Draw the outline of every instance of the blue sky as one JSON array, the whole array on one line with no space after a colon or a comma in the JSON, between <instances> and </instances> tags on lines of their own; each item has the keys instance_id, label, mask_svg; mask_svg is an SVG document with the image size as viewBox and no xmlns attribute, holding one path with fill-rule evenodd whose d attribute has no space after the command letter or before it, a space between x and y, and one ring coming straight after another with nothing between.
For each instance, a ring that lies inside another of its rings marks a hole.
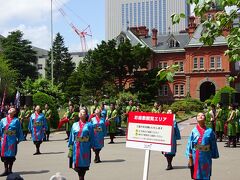
<instances>
[{"instance_id":1,"label":"blue sky","mask_svg":"<svg viewBox=\"0 0 240 180\"><path fill-rule=\"evenodd\" d=\"M69 48L70 51L81 51L81 44L79 36L75 33L69 25L69 23L73 23L79 30L83 30L90 24L92 34L92 38L86 38L88 48L93 47L98 43L105 39L105 0L53 0L53 25L54 35L58 32L63 36L65 41L65 45ZM0 34L6 36L7 36L9 32L19 29L24 33L24 38L30 40L34 46L41 47L39 48L49 49L50 45L50 31L51 33L50 24L50 10L51 0L9 0L1 2L0 10L1 13L0 18ZM60 8L64 10L65 16L62 15L59 10Z\"/></svg>"}]
</instances>

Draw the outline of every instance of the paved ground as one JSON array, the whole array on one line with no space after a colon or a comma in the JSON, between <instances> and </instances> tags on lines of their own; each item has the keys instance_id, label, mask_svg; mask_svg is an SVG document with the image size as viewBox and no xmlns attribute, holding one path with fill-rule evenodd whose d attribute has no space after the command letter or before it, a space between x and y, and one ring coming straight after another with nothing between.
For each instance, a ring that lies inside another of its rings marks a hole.
<instances>
[{"instance_id":1,"label":"paved ground","mask_svg":"<svg viewBox=\"0 0 240 180\"><path fill-rule=\"evenodd\" d=\"M57 172L60 172L70 180L77 180L77 175L73 170L68 168L67 149L67 144L64 139L66 136L64 132L58 132L51 135L51 141L42 144L41 149L43 154L38 156L33 156L35 149L33 143L30 141L20 143L16 162L13 169L14 172L18 172L23 176L25 180L48 180L51 176ZM141 180L142 178L144 159L144 150L130 149L125 147L125 137L118 137L116 140L116 144L107 144L109 140L107 137L105 141L106 144L101 153L102 163L98 164L92 163L90 169L86 175L86 180ZM181 130L182 140L178 141L178 150L177 155L173 160L174 170L168 171L165 170L166 166L166 160L160 152L151 152L149 180L155 180L159 179L166 180L185 180L190 179L189 169L186 168L187 161L184 155L188 135L193 127L194 120L188 120L179 125ZM213 161L213 171L212 180L238 180L240 175L239 171L240 163L240 145L236 148L224 148L224 142L218 144L221 158ZM0 171L3 171L3 163L0 166Z\"/></svg>"}]
</instances>

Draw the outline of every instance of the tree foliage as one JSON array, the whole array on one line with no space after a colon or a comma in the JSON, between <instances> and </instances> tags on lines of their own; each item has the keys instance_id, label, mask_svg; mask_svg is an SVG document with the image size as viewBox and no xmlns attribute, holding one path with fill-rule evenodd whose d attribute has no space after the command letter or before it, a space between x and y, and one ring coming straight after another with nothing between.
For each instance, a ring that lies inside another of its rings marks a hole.
<instances>
[{"instance_id":1,"label":"tree foliage","mask_svg":"<svg viewBox=\"0 0 240 180\"><path fill-rule=\"evenodd\" d=\"M11 92L10 93L14 91L15 83L16 83L16 79L18 74L16 70L12 69L9 62L3 58L4 57L0 55L0 92L3 92L6 87L7 92Z\"/></svg>"},{"instance_id":2,"label":"tree foliage","mask_svg":"<svg viewBox=\"0 0 240 180\"><path fill-rule=\"evenodd\" d=\"M59 121L59 117L57 109L57 106L55 102L52 97L47 94L46 94L42 92L38 92L34 94L33 95L33 102L35 105L39 105L43 111L44 107L45 109L45 104L48 104L50 109L52 110L52 118L50 122L51 123L51 127L56 128L57 128L58 123Z\"/></svg>"},{"instance_id":3,"label":"tree foliage","mask_svg":"<svg viewBox=\"0 0 240 180\"><path fill-rule=\"evenodd\" d=\"M53 71L54 83L56 84L63 83L63 87L64 89L69 76L71 75L75 68L75 64L72 60L71 54L68 52L68 48L64 46L64 39L61 35L60 33L57 33L56 37L53 43ZM49 57L47 61L47 66L46 68L47 76L50 80L51 76L51 49L48 56L50 56Z\"/></svg>"},{"instance_id":4,"label":"tree foliage","mask_svg":"<svg viewBox=\"0 0 240 180\"><path fill-rule=\"evenodd\" d=\"M19 89L21 94L26 95L32 95L38 92L41 92L46 94L52 97L55 102L56 103L60 103L58 104L59 106L61 102L64 102L65 98L65 96L61 89L62 89L61 84L57 85L52 85L50 80L49 80L42 78L37 79L34 81L33 81L29 78L27 78L22 84L22 88Z\"/></svg>"},{"instance_id":5,"label":"tree foliage","mask_svg":"<svg viewBox=\"0 0 240 180\"><path fill-rule=\"evenodd\" d=\"M142 68L146 68L151 54L150 48L142 47L139 45L133 47L128 40L119 44L114 40L111 40L107 42L104 41L93 50L89 51L84 60L79 65L75 73L68 79L67 92L70 96L71 90L78 88L79 89L73 92L75 96L87 97L93 98L94 97L102 97L106 95L115 95L119 92L123 91L124 87L129 79L134 77L136 71Z\"/></svg>"},{"instance_id":6,"label":"tree foliage","mask_svg":"<svg viewBox=\"0 0 240 180\"><path fill-rule=\"evenodd\" d=\"M22 81L29 77L34 80L38 75L36 65L37 61L36 52L34 51L30 41L23 39L23 33L20 31L13 31L15 32L10 32L10 35L9 35L5 38L0 39L0 42L2 46L2 53L5 59L7 59L12 68L18 71L21 76L18 76L18 80Z\"/></svg>"},{"instance_id":7,"label":"tree foliage","mask_svg":"<svg viewBox=\"0 0 240 180\"><path fill-rule=\"evenodd\" d=\"M190 4L195 4L194 12L196 16L201 17L203 25L205 29L205 31L202 36L200 40L202 42L206 45L212 45L214 42L215 38L221 35L226 30L230 32L227 36L228 50L224 53L230 57L230 61L240 61L240 32L239 28L240 24L239 17L240 5L240 1L238 0L188 0L189 5ZM212 8L216 8L222 11L217 12L214 18L212 18L206 19L205 15L208 11L212 9ZM173 24L178 23L183 16L181 16L177 14L173 14L172 17ZM232 7L230 12L228 12L226 8L223 7Z\"/></svg>"}]
</instances>

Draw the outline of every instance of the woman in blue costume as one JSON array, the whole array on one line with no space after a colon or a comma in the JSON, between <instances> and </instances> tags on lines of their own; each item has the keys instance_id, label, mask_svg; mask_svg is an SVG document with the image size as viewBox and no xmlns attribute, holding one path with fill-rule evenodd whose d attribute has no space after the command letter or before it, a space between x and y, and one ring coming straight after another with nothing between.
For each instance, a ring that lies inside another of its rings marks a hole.
<instances>
[{"instance_id":1,"label":"woman in blue costume","mask_svg":"<svg viewBox=\"0 0 240 180\"><path fill-rule=\"evenodd\" d=\"M219 155L217 146L215 133L213 132L212 128L207 128L205 124L206 116L202 113L198 113L197 118L197 122L198 122L197 126L193 129L188 140L187 148L186 151L186 155L189 159L189 164L188 162L189 167L191 170L191 175L192 179L199 180L210 180L211 173L212 167L212 159L220 158L219 157Z\"/></svg>"},{"instance_id":2,"label":"woman in blue costume","mask_svg":"<svg viewBox=\"0 0 240 180\"><path fill-rule=\"evenodd\" d=\"M171 152L163 152L163 153L167 160L168 164L166 170L170 170L173 169L172 162L173 158L176 154L177 150L177 140L180 140L181 138L180 132L176 121L177 120L173 119L174 121L174 125L172 139L172 143ZM168 110L167 113L168 114L172 114L172 110Z\"/></svg>"},{"instance_id":3,"label":"woman in blue costume","mask_svg":"<svg viewBox=\"0 0 240 180\"><path fill-rule=\"evenodd\" d=\"M79 113L79 121L74 123L72 127L68 144L69 150L69 158L72 158L72 161L74 166L74 170L78 173L79 179L80 180L84 180L84 177L87 170L89 170L91 159L91 150L94 146L94 138L92 125L91 123L87 121L87 114L86 109L81 109Z\"/></svg>"},{"instance_id":4,"label":"woman in blue costume","mask_svg":"<svg viewBox=\"0 0 240 180\"><path fill-rule=\"evenodd\" d=\"M94 147L95 157L94 161L95 163L99 163L101 162L100 157L99 155L101 150L104 146L104 138L106 135L106 131L105 118L103 117L101 117L101 112L100 108L97 108L95 111L95 115L91 120L92 126L93 124L94 136Z\"/></svg>"},{"instance_id":5,"label":"woman in blue costume","mask_svg":"<svg viewBox=\"0 0 240 180\"><path fill-rule=\"evenodd\" d=\"M18 119L19 118L14 117L16 110L15 108L10 108L8 112L8 116L4 118L0 121L0 138L1 146L0 144L1 159L4 164L5 171L0 176L7 176L7 175L12 173L12 168L13 164L16 159L15 157L17 153L17 145L19 142L24 140L24 138L20 122Z\"/></svg>"},{"instance_id":6,"label":"woman in blue costume","mask_svg":"<svg viewBox=\"0 0 240 180\"><path fill-rule=\"evenodd\" d=\"M40 151L40 146L43 140L45 133L47 130L47 124L46 119L43 113L41 113L41 109L39 105L37 105L35 109L35 113L33 113L30 117L29 125L28 127L29 131L31 134L32 140L36 147L36 152L32 155L37 155L41 154Z\"/></svg>"}]
</instances>

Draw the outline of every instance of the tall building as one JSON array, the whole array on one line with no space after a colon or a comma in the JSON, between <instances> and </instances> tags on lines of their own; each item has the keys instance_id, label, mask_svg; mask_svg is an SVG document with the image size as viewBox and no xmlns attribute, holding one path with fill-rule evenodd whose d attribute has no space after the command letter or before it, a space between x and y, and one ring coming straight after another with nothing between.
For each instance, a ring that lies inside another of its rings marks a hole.
<instances>
[{"instance_id":1,"label":"tall building","mask_svg":"<svg viewBox=\"0 0 240 180\"><path fill-rule=\"evenodd\" d=\"M172 25L171 16L174 13L182 13L189 14L190 9L186 2L188 0L105 0L105 23L106 41L116 37L121 31L125 31L128 27L145 26L150 30L154 28L158 29L159 34L166 34L169 32L173 33L178 31L183 30L187 27L187 18L183 21L176 25Z\"/></svg>"}]
</instances>

